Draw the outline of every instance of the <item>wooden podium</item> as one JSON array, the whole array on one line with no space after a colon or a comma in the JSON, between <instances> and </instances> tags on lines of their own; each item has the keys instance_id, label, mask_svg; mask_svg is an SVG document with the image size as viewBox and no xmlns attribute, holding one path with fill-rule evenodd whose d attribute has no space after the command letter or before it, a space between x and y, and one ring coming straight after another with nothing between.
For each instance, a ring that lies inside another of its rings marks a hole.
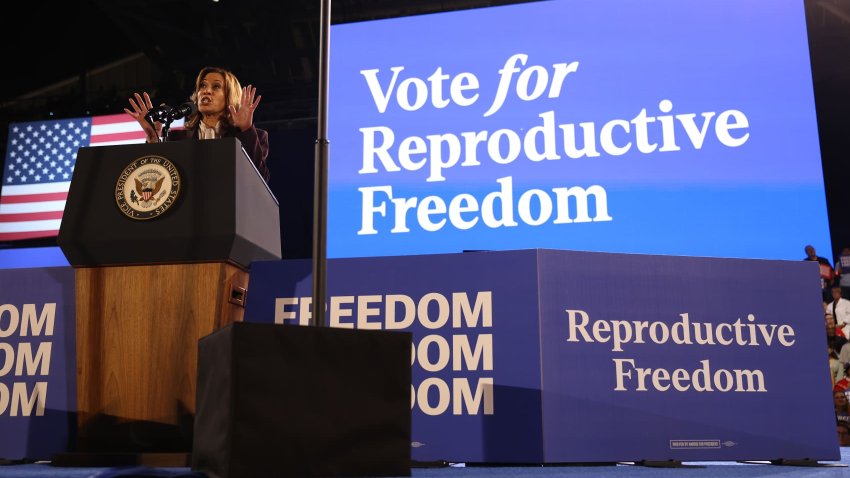
<instances>
[{"instance_id":1,"label":"wooden podium","mask_svg":"<svg viewBox=\"0 0 850 478\"><path fill-rule=\"evenodd\" d=\"M236 138L213 140L80 148L58 239L59 245L76 273L77 433L71 452L54 458L54 464L71 466L134 464L188 466L195 408L198 340L229 323L242 320L248 285L248 267L252 261L281 259L278 203Z\"/></svg>"}]
</instances>

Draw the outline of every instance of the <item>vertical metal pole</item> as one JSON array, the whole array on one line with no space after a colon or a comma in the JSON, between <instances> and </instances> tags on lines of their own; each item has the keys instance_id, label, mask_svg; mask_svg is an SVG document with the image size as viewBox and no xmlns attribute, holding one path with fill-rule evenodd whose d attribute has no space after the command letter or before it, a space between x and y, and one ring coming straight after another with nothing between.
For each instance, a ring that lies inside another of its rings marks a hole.
<instances>
[{"instance_id":1,"label":"vertical metal pole","mask_svg":"<svg viewBox=\"0 0 850 478\"><path fill-rule=\"evenodd\" d=\"M319 72L318 111L318 132L315 148L315 161L313 233L312 270L313 295L312 302L313 306L312 325L322 327L327 325L325 309L326 289L326 262L327 216L327 176L329 143L327 136L328 82L329 52L329 39L331 12L331 0L322 0L320 16L320 49Z\"/></svg>"}]
</instances>

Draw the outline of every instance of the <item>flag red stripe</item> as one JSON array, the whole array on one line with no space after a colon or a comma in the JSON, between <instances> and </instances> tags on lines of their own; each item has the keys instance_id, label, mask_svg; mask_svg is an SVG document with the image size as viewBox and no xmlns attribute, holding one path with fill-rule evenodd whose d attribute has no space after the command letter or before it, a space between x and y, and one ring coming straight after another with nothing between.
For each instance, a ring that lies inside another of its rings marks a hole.
<instances>
[{"instance_id":1,"label":"flag red stripe","mask_svg":"<svg viewBox=\"0 0 850 478\"><path fill-rule=\"evenodd\" d=\"M136 121L129 115L125 113L110 115L106 115L94 116L91 121L93 126L97 126L114 124L123 123L136 123ZM171 129L178 129L183 128L175 126L175 127Z\"/></svg>"},{"instance_id":2,"label":"flag red stripe","mask_svg":"<svg viewBox=\"0 0 850 478\"><path fill-rule=\"evenodd\" d=\"M133 131L129 132L94 135L91 138L91 144L95 144L101 142L123 141L128 140L146 139L146 133L140 129L137 131Z\"/></svg>"},{"instance_id":3,"label":"flag red stripe","mask_svg":"<svg viewBox=\"0 0 850 478\"><path fill-rule=\"evenodd\" d=\"M121 114L108 115L104 115L96 116L92 117L92 125L101 125L110 124L132 122L136 121L129 115L125 113L119 113Z\"/></svg>"},{"instance_id":4,"label":"flag red stripe","mask_svg":"<svg viewBox=\"0 0 850 478\"><path fill-rule=\"evenodd\" d=\"M27 195L13 195L0 197L0 204L10 204L27 203L49 201L67 200L68 192L56 192L54 193L31 194Z\"/></svg>"},{"instance_id":5,"label":"flag red stripe","mask_svg":"<svg viewBox=\"0 0 850 478\"><path fill-rule=\"evenodd\" d=\"M5 214L0 214L0 223L9 222L18 222L31 221L46 220L61 219L63 215L63 211L50 211L46 212L21 213Z\"/></svg>"},{"instance_id":6,"label":"flag red stripe","mask_svg":"<svg viewBox=\"0 0 850 478\"><path fill-rule=\"evenodd\" d=\"M5 233L0 232L0 241L11 241L27 239L47 237L54 237L58 235L58 231L54 230L50 231L29 231L25 232Z\"/></svg>"}]
</instances>

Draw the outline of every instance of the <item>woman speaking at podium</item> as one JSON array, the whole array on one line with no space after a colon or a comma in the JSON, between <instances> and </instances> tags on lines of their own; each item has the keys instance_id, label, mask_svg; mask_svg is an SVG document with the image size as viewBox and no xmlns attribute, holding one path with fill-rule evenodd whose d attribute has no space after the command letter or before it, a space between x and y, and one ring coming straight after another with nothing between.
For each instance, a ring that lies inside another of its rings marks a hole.
<instances>
[{"instance_id":1,"label":"woman speaking at podium","mask_svg":"<svg viewBox=\"0 0 850 478\"><path fill-rule=\"evenodd\" d=\"M268 182L269 172L266 162L269 150L268 132L253 125L253 114L261 99L256 93L256 88L250 85L243 87L233 73L225 69L217 67L204 67L198 74L190 101L173 109L164 105L155 109L148 93L136 94L128 100L132 108L123 110L140 123L146 134L148 143L158 143L163 130L164 123L180 117L185 117L184 129L171 131L167 131L165 140L171 141L189 139L214 139L226 137L234 137L239 139L263 178Z\"/></svg>"}]
</instances>

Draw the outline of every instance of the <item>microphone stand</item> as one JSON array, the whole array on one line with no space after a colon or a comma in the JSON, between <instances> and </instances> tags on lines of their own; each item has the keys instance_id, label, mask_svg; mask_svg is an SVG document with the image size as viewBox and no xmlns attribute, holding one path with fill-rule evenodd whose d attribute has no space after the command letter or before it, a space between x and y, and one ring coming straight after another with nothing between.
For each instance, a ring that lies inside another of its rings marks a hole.
<instances>
[{"instance_id":1,"label":"microphone stand","mask_svg":"<svg viewBox=\"0 0 850 478\"><path fill-rule=\"evenodd\" d=\"M169 129L172 121L170 120L166 120L163 125L162 132L162 136L160 140L160 142L165 142L167 139Z\"/></svg>"},{"instance_id":2,"label":"microphone stand","mask_svg":"<svg viewBox=\"0 0 850 478\"><path fill-rule=\"evenodd\" d=\"M168 141L167 140L168 133L171 127L172 122L178 119L184 118L184 114L180 113L177 109L172 109L165 117L163 123L162 138L162 142Z\"/></svg>"},{"instance_id":3,"label":"microphone stand","mask_svg":"<svg viewBox=\"0 0 850 478\"><path fill-rule=\"evenodd\" d=\"M156 130L155 122L159 121L163 122L162 136L158 138L159 142L164 142L167 138L167 136L172 120L173 122L172 109L164 104L151 110L145 115L145 120Z\"/></svg>"}]
</instances>

